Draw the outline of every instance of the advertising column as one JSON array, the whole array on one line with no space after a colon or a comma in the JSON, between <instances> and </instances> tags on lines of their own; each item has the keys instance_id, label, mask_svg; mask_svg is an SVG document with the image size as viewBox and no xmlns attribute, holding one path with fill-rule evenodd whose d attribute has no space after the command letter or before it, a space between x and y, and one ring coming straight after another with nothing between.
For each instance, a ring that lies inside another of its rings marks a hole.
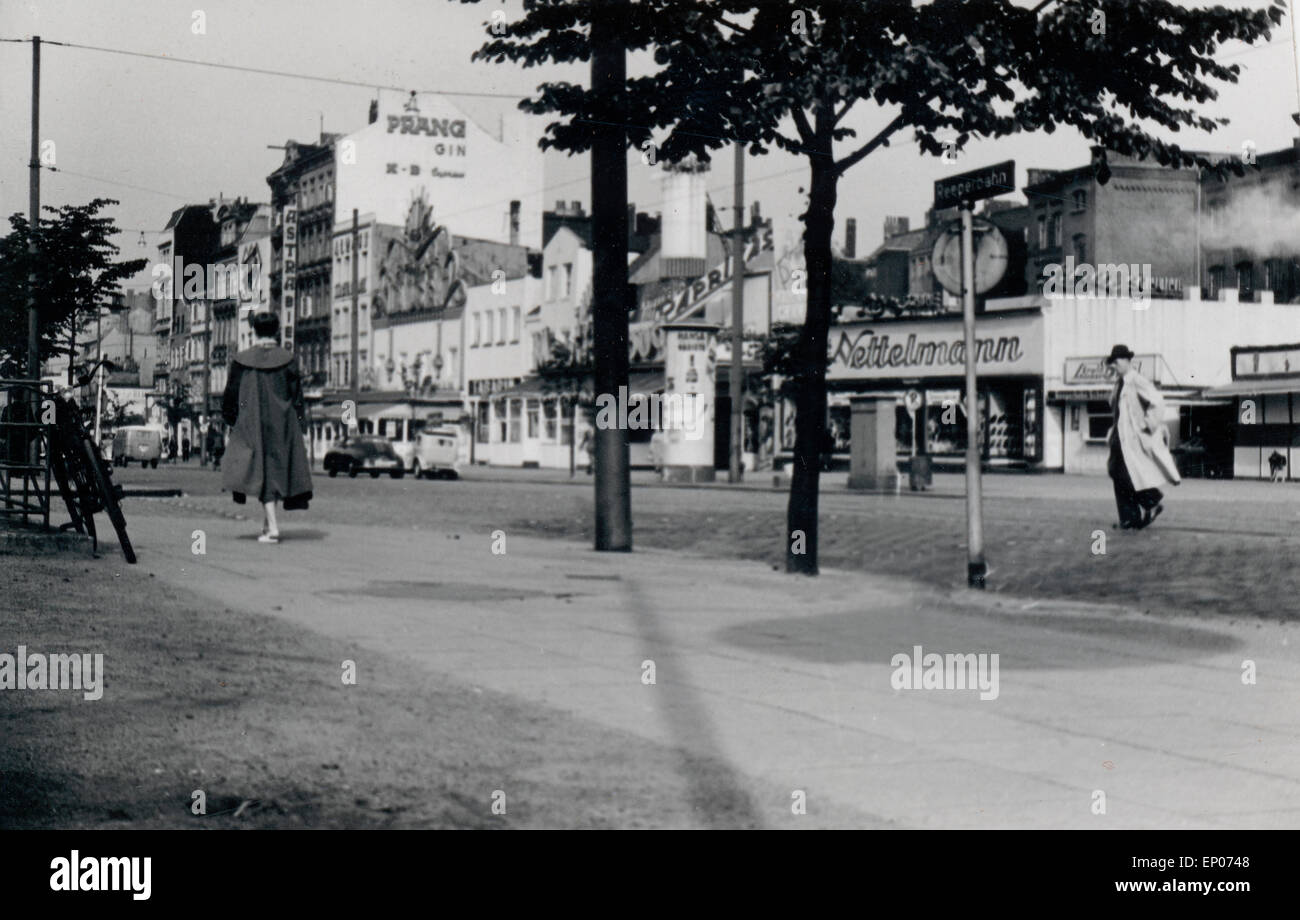
<instances>
[{"instance_id":1,"label":"advertising column","mask_svg":"<svg viewBox=\"0 0 1300 920\"><path fill-rule=\"evenodd\" d=\"M696 323L679 323L663 325L665 348L665 388L660 421L664 431L663 479L667 481L711 481L715 479L714 456L714 416L717 325Z\"/></svg>"}]
</instances>

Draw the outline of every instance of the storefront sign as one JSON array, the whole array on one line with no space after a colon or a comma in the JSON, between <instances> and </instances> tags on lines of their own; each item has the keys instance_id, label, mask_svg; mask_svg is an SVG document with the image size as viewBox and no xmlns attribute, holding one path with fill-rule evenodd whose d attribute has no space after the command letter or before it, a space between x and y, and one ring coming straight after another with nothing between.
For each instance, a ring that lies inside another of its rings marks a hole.
<instances>
[{"instance_id":1,"label":"storefront sign","mask_svg":"<svg viewBox=\"0 0 1300 920\"><path fill-rule=\"evenodd\" d=\"M729 287L732 274L729 256L702 276L689 283L684 290L656 300L648 311L642 303L642 316L652 317L659 322L676 322L696 316L704 307L704 302L712 295L725 287ZM773 250L773 228L769 221L750 243L745 252L746 265L761 252Z\"/></svg>"},{"instance_id":2,"label":"storefront sign","mask_svg":"<svg viewBox=\"0 0 1300 920\"><path fill-rule=\"evenodd\" d=\"M960 321L930 322L902 321L832 326L829 346L831 362L827 372L828 379L838 381L908 378L952 377L964 375L965 345ZM976 337L977 370L980 375L1030 375L1043 373L1043 328L1041 315L1005 317L984 315L977 320Z\"/></svg>"},{"instance_id":3,"label":"storefront sign","mask_svg":"<svg viewBox=\"0 0 1300 920\"><path fill-rule=\"evenodd\" d=\"M1065 358L1063 381L1066 386L1113 384L1116 378L1113 368L1107 365L1105 356ZM1135 355L1131 362L1131 367L1144 377L1152 382L1159 382L1159 356L1153 354Z\"/></svg>"},{"instance_id":4,"label":"storefront sign","mask_svg":"<svg viewBox=\"0 0 1300 920\"><path fill-rule=\"evenodd\" d=\"M1264 348L1231 348L1233 379L1292 375L1300 373L1300 345Z\"/></svg>"},{"instance_id":5,"label":"storefront sign","mask_svg":"<svg viewBox=\"0 0 1300 920\"><path fill-rule=\"evenodd\" d=\"M282 346L292 351L294 339L294 319L296 315L296 289L297 209L296 204L288 204L283 208L282 217L283 245L282 250Z\"/></svg>"}]
</instances>

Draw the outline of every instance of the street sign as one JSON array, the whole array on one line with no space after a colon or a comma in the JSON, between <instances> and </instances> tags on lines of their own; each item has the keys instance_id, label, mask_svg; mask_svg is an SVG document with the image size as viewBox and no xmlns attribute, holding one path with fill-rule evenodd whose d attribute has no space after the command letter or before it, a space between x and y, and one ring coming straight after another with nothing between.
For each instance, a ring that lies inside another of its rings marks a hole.
<instances>
[{"instance_id":1,"label":"street sign","mask_svg":"<svg viewBox=\"0 0 1300 920\"><path fill-rule=\"evenodd\" d=\"M906 392L904 399L904 404L907 410L911 414L915 414L920 408L922 404L922 395L918 390L912 389Z\"/></svg>"},{"instance_id":2,"label":"street sign","mask_svg":"<svg viewBox=\"0 0 1300 920\"><path fill-rule=\"evenodd\" d=\"M978 219L973 221L975 263L974 268L975 294L983 294L995 287L1005 275L1009 260L1009 248L1006 240L998 229L989 221ZM944 289L955 296L962 295L961 274L961 223L955 221L938 238L933 246L931 263L934 275Z\"/></svg>"},{"instance_id":3,"label":"street sign","mask_svg":"<svg viewBox=\"0 0 1300 920\"><path fill-rule=\"evenodd\" d=\"M1015 161L1007 161L1002 163L943 179L935 181L934 208L941 209L959 206L964 201L968 202L998 196L1015 190Z\"/></svg>"}]
</instances>

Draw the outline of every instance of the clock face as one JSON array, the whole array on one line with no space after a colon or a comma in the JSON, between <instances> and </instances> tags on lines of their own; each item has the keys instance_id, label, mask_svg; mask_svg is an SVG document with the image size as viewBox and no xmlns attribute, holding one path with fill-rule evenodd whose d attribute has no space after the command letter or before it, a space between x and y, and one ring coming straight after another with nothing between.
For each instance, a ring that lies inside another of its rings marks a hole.
<instances>
[{"instance_id":1,"label":"clock face","mask_svg":"<svg viewBox=\"0 0 1300 920\"><path fill-rule=\"evenodd\" d=\"M1006 240L994 225L984 220L975 220L973 228L975 294L982 294L993 288L1005 274L1009 259L1008 246ZM932 254L932 265L935 276L945 290L958 297L962 294L961 275L961 232L959 223L954 223L942 233L936 242Z\"/></svg>"}]
</instances>

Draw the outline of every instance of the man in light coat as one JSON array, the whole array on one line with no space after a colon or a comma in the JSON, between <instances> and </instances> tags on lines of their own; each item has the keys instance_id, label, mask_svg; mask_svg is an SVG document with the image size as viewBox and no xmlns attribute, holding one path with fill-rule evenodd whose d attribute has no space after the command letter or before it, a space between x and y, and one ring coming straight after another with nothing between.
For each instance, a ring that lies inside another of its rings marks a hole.
<instances>
[{"instance_id":1,"label":"man in light coat","mask_svg":"<svg viewBox=\"0 0 1300 920\"><path fill-rule=\"evenodd\" d=\"M1110 452L1108 470L1113 482L1120 528L1140 530L1151 524L1163 511L1161 487L1167 483L1178 485L1181 480L1167 443L1168 434L1164 424L1164 401L1158 389L1130 365L1134 354L1124 345L1115 345L1106 363L1114 368L1118 379L1110 401L1114 422L1108 437Z\"/></svg>"}]
</instances>

